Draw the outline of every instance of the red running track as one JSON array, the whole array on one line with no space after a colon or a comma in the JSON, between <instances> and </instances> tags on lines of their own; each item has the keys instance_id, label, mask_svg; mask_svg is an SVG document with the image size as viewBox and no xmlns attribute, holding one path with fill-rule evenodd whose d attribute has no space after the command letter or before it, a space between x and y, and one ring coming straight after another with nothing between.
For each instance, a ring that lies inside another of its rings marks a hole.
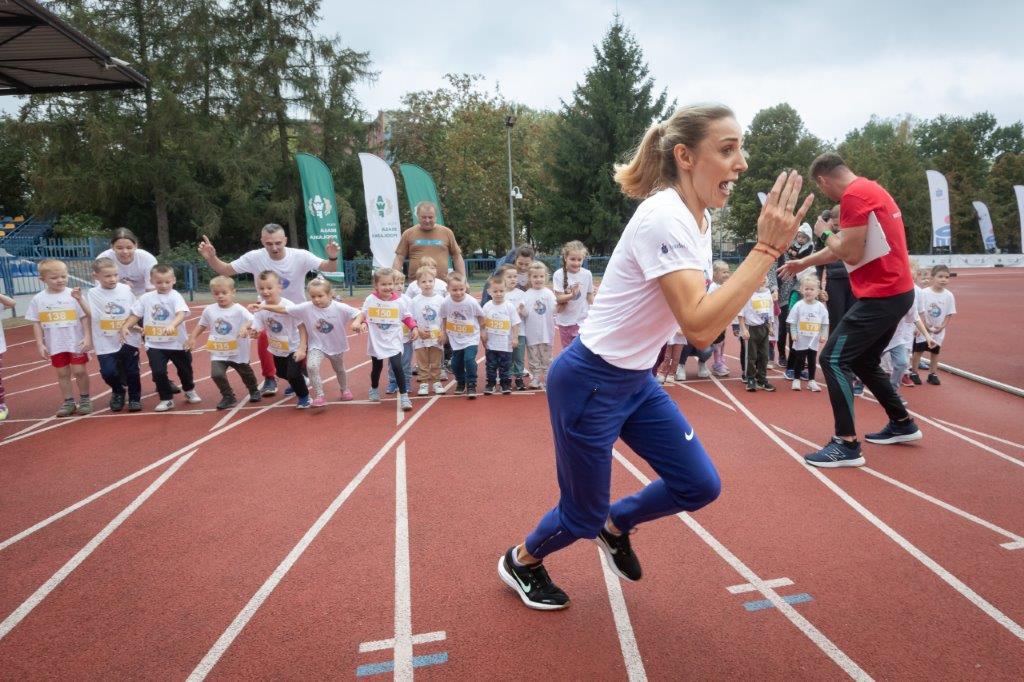
<instances>
[{"instance_id":1,"label":"red running track","mask_svg":"<svg viewBox=\"0 0 1024 682\"><path fill-rule=\"evenodd\" d=\"M926 437L912 446L866 446L867 468L816 473L793 458L828 437L831 420L825 394L794 393L778 378L779 392L747 394L736 380L668 386L723 474L723 496L692 517L665 519L643 526L633 539L646 573L638 585L606 580L595 546L584 541L550 558L549 571L572 596L572 608L556 614L528 611L495 576L497 559L557 498L545 395L529 393L495 397L415 399L415 411L399 417L394 402L334 404L321 411L299 412L281 397L229 415L211 410L217 393L208 378L198 383L204 404L166 414L102 415L67 421L47 420L55 395L50 371L25 364L7 384L15 420L0 427L0 677L5 679L147 677L345 678L380 675L435 677L509 679L536 671L554 678L602 679L907 677L1019 679L1024 675L1024 611L1018 595L1024 568L1024 431L1018 398L943 373L943 386L906 390ZM615 497L636 490L653 472L622 445L612 478ZM964 323L950 329L950 350L985 330L966 322L970 297L956 289ZM163 483L98 544L89 542L162 477ZM885 418L876 404L864 398L857 403L859 427L874 428ZM12 345L4 366L32 363L32 344ZM138 476L59 518L53 515L134 474ZM368 366L349 374L356 397L366 395ZM346 358L349 368L367 361L359 338ZM208 358L198 353L196 376L208 377ZM30 338L20 329L7 331L11 344ZM67 562L95 544L81 562ZM20 540L17 534L51 520Z\"/></svg>"}]
</instances>

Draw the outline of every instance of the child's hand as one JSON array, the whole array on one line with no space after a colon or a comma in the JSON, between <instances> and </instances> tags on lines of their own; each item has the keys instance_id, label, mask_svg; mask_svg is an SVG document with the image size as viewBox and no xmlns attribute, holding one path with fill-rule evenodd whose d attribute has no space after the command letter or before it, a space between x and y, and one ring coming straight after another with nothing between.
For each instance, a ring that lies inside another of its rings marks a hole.
<instances>
[{"instance_id":1,"label":"child's hand","mask_svg":"<svg viewBox=\"0 0 1024 682\"><path fill-rule=\"evenodd\" d=\"M296 362L302 362L306 357L306 350L303 348L298 348L294 354L294 358Z\"/></svg>"},{"instance_id":2,"label":"child's hand","mask_svg":"<svg viewBox=\"0 0 1024 682\"><path fill-rule=\"evenodd\" d=\"M487 341L487 332L483 329L481 329L480 334L480 341L482 345L485 345Z\"/></svg>"},{"instance_id":3,"label":"child's hand","mask_svg":"<svg viewBox=\"0 0 1024 682\"><path fill-rule=\"evenodd\" d=\"M194 343L193 339L189 338L184 342L183 343L183 349L187 351L189 351L193 349Z\"/></svg>"},{"instance_id":4,"label":"child's hand","mask_svg":"<svg viewBox=\"0 0 1024 682\"><path fill-rule=\"evenodd\" d=\"M749 329L745 328L744 328L740 330L740 336L745 340L749 340L750 336Z\"/></svg>"},{"instance_id":5,"label":"child's hand","mask_svg":"<svg viewBox=\"0 0 1024 682\"><path fill-rule=\"evenodd\" d=\"M141 334L145 331L142 326L138 324L135 324L130 327L128 331L131 333L136 333Z\"/></svg>"},{"instance_id":6,"label":"child's hand","mask_svg":"<svg viewBox=\"0 0 1024 682\"><path fill-rule=\"evenodd\" d=\"M264 309L261 301L256 303L250 303L247 307L250 313L254 313L258 312Z\"/></svg>"},{"instance_id":7,"label":"child's hand","mask_svg":"<svg viewBox=\"0 0 1024 682\"><path fill-rule=\"evenodd\" d=\"M163 329L162 336L177 336L177 328L174 326L168 326Z\"/></svg>"},{"instance_id":8,"label":"child's hand","mask_svg":"<svg viewBox=\"0 0 1024 682\"><path fill-rule=\"evenodd\" d=\"M45 360L49 360L50 357L44 344L40 343L37 346L37 351L41 357Z\"/></svg>"},{"instance_id":9,"label":"child's hand","mask_svg":"<svg viewBox=\"0 0 1024 682\"><path fill-rule=\"evenodd\" d=\"M514 350L518 348L518 344L519 344L517 336L513 336L511 340L511 348Z\"/></svg>"},{"instance_id":10,"label":"child's hand","mask_svg":"<svg viewBox=\"0 0 1024 682\"><path fill-rule=\"evenodd\" d=\"M525 306L522 302L518 306L518 312L520 316L520 317L524 317L527 314Z\"/></svg>"},{"instance_id":11,"label":"child's hand","mask_svg":"<svg viewBox=\"0 0 1024 682\"><path fill-rule=\"evenodd\" d=\"M83 297L82 298L81 287L75 287L70 290L71 297L77 301L81 302Z\"/></svg>"},{"instance_id":12,"label":"child's hand","mask_svg":"<svg viewBox=\"0 0 1024 682\"><path fill-rule=\"evenodd\" d=\"M91 341L92 340L84 339L79 343L79 349L81 353L88 353L92 351L93 347Z\"/></svg>"},{"instance_id":13,"label":"child's hand","mask_svg":"<svg viewBox=\"0 0 1024 682\"><path fill-rule=\"evenodd\" d=\"M926 339L927 346L930 348L934 348L938 346L939 345L935 342L934 338L929 335Z\"/></svg>"}]
</instances>

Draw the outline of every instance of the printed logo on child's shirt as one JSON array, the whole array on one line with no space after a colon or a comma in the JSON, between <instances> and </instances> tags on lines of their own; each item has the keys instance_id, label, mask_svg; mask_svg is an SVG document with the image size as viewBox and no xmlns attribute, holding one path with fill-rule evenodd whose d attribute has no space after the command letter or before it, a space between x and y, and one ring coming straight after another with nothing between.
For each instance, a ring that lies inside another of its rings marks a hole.
<instances>
[{"instance_id":1,"label":"printed logo on child's shirt","mask_svg":"<svg viewBox=\"0 0 1024 682\"><path fill-rule=\"evenodd\" d=\"M104 309L104 313L106 316L113 317L126 316L127 310L122 306L115 302L106 302Z\"/></svg>"},{"instance_id":2,"label":"printed logo on child's shirt","mask_svg":"<svg viewBox=\"0 0 1024 682\"><path fill-rule=\"evenodd\" d=\"M278 273L278 277L281 284L282 289L287 289L291 284L290 280L283 276Z\"/></svg>"},{"instance_id":3,"label":"printed logo on child's shirt","mask_svg":"<svg viewBox=\"0 0 1024 682\"><path fill-rule=\"evenodd\" d=\"M228 335L232 330L232 326L229 321L222 318L217 318L213 325L213 331L218 335Z\"/></svg>"},{"instance_id":4,"label":"printed logo on child's shirt","mask_svg":"<svg viewBox=\"0 0 1024 682\"><path fill-rule=\"evenodd\" d=\"M328 334L334 329L334 325L330 323L325 319L319 318L315 326L316 331L323 334Z\"/></svg>"},{"instance_id":5,"label":"printed logo on child's shirt","mask_svg":"<svg viewBox=\"0 0 1024 682\"><path fill-rule=\"evenodd\" d=\"M942 314L942 310L940 306L935 302L930 303L927 311L929 316L933 318L938 319Z\"/></svg>"},{"instance_id":6,"label":"printed logo on child's shirt","mask_svg":"<svg viewBox=\"0 0 1024 682\"><path fill-rule=\"evenodd\" d=\"M271 316L267 321L267 327L269 331L273 333L278 334L283 331L284 325L277 319Z\"/></svg>"},{"instance_id":7,"label":"printed logo on child's shirt","mask_svg":"<svg viewBox=\"0 0 1024 682\"><path fill-rule=\"evenodd\" d=\"M544 315L547 310L547 305L541 300L539 299L534 302L533 308L534 312L540 315Z\"/></svg>"},{"instance_id":8,"label":"printed logo on child's shirt","mask_svg":"<svg viewBox=\"0 0 1024 682\"><path fill-rule=\"evenodd\" d=\"M163 304L157 303L152 306L151 311L151 319L154 321L161 322L170 319L171 313Z\"/></svg>"},{"instance_id":9,"label":"printed logo on child's shirt","mask_svg":"<svg viewBox=\"0 0 1024 682\"><path fill-rule=\"evenodd\" d=\"M425 305L422 310L422 314L425 321L429 322L433 322L437 320L438 315L438 311L429 305Z\"/></svg>"}]
</instances>

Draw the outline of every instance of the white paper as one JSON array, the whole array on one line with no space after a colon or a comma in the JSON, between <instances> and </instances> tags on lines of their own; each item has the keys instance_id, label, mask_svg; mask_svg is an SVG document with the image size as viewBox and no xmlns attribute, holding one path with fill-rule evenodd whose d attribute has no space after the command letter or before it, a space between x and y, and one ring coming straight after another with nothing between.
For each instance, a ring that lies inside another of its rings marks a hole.
<instances>
[{"instance_id":1,"label":"white paper","mask_svg":"<svg viewBox=\"0 0 1024 682\"><path fill-rule=\"evenodd\" d=\"M891 248L886 238L883 230L873 211L869 215L864 252L861 260L853 265L845 263L844 264L849 273L867 264L889 253Z\"/></svg>"}]
</instances>

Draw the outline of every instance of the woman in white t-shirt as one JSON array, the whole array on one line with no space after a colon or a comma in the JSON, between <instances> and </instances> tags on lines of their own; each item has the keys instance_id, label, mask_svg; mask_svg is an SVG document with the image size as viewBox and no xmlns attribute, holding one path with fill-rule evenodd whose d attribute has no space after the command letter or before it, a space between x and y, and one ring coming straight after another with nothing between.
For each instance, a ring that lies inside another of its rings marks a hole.
<instances>
[{"instance_id":1,"label":"woman in white t-shirt","mask_svg":"<svg viewBox=\"0 0 1024 682\"><path fill-rule=\"evenodd\" d=\"M118 228L113 232L110 242L111 248L100 253L96 258L109 258L115 262L118 272L119 281L128 285L131 289L133 294L138 297L155 288L151 282L150 271L158 262L155 256L145 250L138 247L138 239L132 231L126 228Z\"/></svg>"},{"instance_id":2,"label":"woman in white t-shirt","mask_svg":"<svg viewBox=\"0 0 1024 682\"><path fill-rule=\"evenodd\" d=\"M704 210L723 207L739 174L747 169L741 145L742 130L727 106L709 105L680 108L668 121L651 125L629 163L616 168L615 178L627 196L642 200L611 255L598 293L577 338L551 365L547 393L553 431L561 498L520 545L512 546L498 561L499 576L531 608L546 610L566 608L569 598L551 580L541 562L545 556L581 538L595 538L615 573L626 580L639 580L642 571L629 543L629 532L640 523L684 511L694 511L715 500L721 489L718 475L690 425L651 372L664 341L677 326L685 329L689 342L707 348L729 324L764 279L767 270L792 239L814 197L808 197L794 214L802 181L796 171L778 177L758 220L758 244L726 283L709 296L705 287L711 263L711 234ZM612 447L619 437L662 477L635 494L609 505Z\"/></svg>"}]
</instances>

